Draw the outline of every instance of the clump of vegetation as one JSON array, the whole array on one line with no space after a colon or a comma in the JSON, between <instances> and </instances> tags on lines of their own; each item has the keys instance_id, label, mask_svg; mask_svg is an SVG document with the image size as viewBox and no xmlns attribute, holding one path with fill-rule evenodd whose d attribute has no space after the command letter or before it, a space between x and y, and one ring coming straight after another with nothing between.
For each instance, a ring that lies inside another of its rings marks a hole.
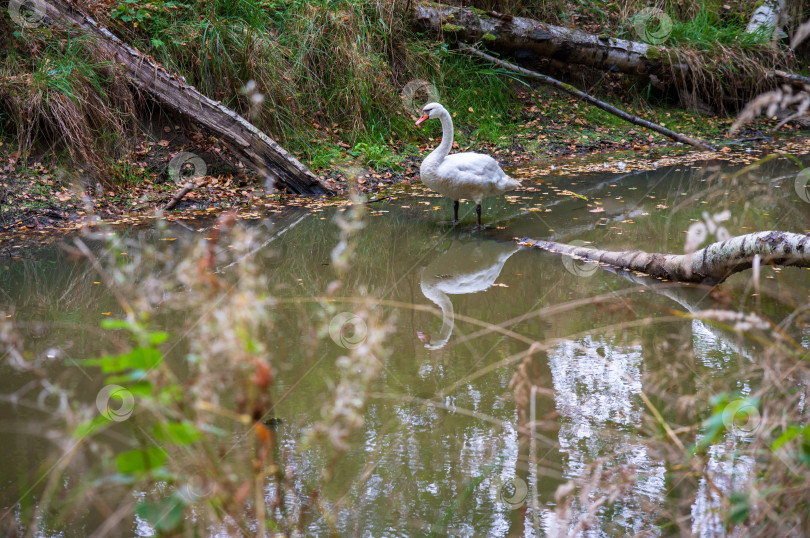
<instances>
[{"instance_id":1,"label":"clump of vegetation","mask_svg":"<svg viewBox=\"0 0 810 538\"><path fill-rule=\"evenodd\" d=\"M12 40L8 53L0 62L0 103L8 120L16 126L16 137L20 153L26 156L38 140L50 140L54 146L67 148L74 162L87 164L97 177L102 177L106 166L105 159L123 154L121 145L132 132L135 116L135 99L128 86L112 61L105 61L103 55L90 39L66 31L34 30L30 32L14 32L18 37ZM4 16L0 21L0 25L10 24Z\"/></svg>"}]
</instances>

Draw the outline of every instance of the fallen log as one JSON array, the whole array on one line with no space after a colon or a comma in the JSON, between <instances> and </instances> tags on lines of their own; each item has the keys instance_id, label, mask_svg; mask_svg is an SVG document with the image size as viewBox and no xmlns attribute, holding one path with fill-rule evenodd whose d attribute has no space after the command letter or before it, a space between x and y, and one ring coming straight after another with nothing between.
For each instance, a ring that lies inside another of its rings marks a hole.
<instances>
[{"instance_id":1,"label":"fallen log","mask_svg":"<svg viewBox=\"0 0 810 538\"><path fill-rule=\"evenodd\" d=\"M541 58L551 58L567 64L584 65L605 71L647 76L653 75L661 80L677 78L686 81L693 75L689 63L679 56L675 49L600 35L594 35L580 30L547 24L531 18L510 16L494 12L485 13L471 8L454 7L432 2L415 2L413 8L414 23L417 29L436 33L454 40L471 44L483 42L489 49L503 53L529 53ZM769 76L776 84L795 82L795 76L775 69Z\"/></svg>"},{"instance_id":2,"label":"fallen log","mask_svg":"<svg viewBox=\"0 0 810 538\"><path fill-rule=\"evenodd\" d=\"M548 241L525 238L517 240L522 246L533 247L600 265L607 265L652 276L663 280L711 284L720 283L734 273L751 268L755 264L771 264L785 266L810 267L810 235L776 231L765 231L735 237L712 244L691 254L682 255L651 253L638 250L624 251L609 251Z\"/></svg>"},{"instance_id":3,"label":"fallen log","mask_svg":"<svg viewBox=\"0 0 810 538\"><path fill-rule=\"evenodd\" d=\"M746 28L745 32L749 34L754 34L758 32L765 32L769 34L772 41L786 35L779 25L782 13L785 6L783 0L765 0L754 12Z\"/></svg>"},{"instance_id":4,"label":"fallen log","mask_svg":"<svg viewBox=\"0 0 810 538\"><path fill-rule=\"evenodd\" d=\"M459 45L462 50L487 60L501 67L536 79L541 83L561 90L605 111L629 122L652 130L679 142L691 145L703 151L717 151L714 147L704 142L694 139L628 113L577 89L573 86L548 76L518 66L499 59L462 43Z\"/></svg>"},{"instance_id":5,"label":"fallen log","mask_svg":"<svg viewBox=\"0 0 810 538\"><path fill-rule=\"evenodd\" d=\"M452 36L456 40L475 43L482 40L490 49L502 52L526 51L545 58L552 58L562 62L585 65L601 69L631 74L666 76L672 69L685 72L689 69L688 65L680 60L676 53L665 48L626 40L594 35L575 29L545 24L540 21L524 17L514 17L491 12L482 14L471 8L459 8L431 2L415 2L414 7L414 16L417 26L421 29Z\"/></svg>"},{"instance_id":6,"label":"fallen log","mask_svg":"<svg viewBox=\"0 0 810 538\"><path fill-rule=\"evenodd\" d=\"M273 140L244 118L219 102L210 99L185 82L183 78L169 73L154 60L131 47L65 0L49 0L46 4L45 22L52 24L73 25L79 28L92 38L102 54L114 60L121 68L131 84L150 95L161 104L196 123L226 143L240 160L260 174L273 180L276 186L298 194L322 195L333 194L331 190L320 182L312 172Z\"/></svg>"}]
</instances>

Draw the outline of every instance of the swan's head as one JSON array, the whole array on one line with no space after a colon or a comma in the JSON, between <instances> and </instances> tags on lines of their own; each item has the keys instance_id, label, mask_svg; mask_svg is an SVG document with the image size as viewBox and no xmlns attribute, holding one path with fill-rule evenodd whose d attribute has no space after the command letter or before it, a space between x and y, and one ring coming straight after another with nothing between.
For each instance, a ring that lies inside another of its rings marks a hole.
<instances>
[{"instance_id":1,"label":"swan's head","mask_svg":"<svg viewBox=\"0 0 810 538\"><path fill-rule=\"evenodd\" d=\"M422 114L420 118L415 122L415 125L419 125L423 122L428 119L434 119L440 117L443 113L447 113L446 109L440 104L435 102L432 102L425 105L422 110Z\"/></svg>"}]
</instances>

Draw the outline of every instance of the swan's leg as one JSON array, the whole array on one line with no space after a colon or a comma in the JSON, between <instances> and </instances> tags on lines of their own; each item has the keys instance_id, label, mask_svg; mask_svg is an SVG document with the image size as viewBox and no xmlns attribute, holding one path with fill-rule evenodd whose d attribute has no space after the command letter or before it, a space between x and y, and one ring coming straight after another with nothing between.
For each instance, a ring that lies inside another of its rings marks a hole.
<instances>
[{"instance_id":1,"label":"swan's leg","mask_svg":"<svg viewBox=\"0 0 810 538\"><path fill-rule=\"evenodd\" d=\"M476 204L477 222L477 228L482 228L482 220L481 215L482 217L482 208L481 203Z\"/></svg>"},{"instance_id":2,"label":"swan's leg","mask_svg":"<svg viewBox=\"0 0 810 538\"><path fill-rule=\"evenodd\" d=\"M454 216L453 223L454 225L458 223L459 200L454 200Z\"/></svg>"}]
</instances>

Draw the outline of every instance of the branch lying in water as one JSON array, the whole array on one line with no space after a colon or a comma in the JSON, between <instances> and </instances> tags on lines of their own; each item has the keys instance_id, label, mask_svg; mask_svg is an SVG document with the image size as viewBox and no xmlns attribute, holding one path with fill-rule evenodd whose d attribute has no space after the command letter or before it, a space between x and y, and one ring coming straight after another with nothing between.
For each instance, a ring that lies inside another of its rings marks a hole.
<instances>
[{"instance_id":1,"label":"branch lying in water","mask_svg":"<svg viewBox=\"0 0 810 538\"><path fill-rule=\"evenodd\" d=\"M682 255L651 253L637 250L629 251L608 251L556 242L524 238L517 241L524 246L535 247L577 259L639 272L662 279L684 282L720 283L734 273L753 267L761 263L785 266L810 267L810 235L776 231L765 231L734 237L708 246L691 254Z\"/></svg>"}]
</instances>

